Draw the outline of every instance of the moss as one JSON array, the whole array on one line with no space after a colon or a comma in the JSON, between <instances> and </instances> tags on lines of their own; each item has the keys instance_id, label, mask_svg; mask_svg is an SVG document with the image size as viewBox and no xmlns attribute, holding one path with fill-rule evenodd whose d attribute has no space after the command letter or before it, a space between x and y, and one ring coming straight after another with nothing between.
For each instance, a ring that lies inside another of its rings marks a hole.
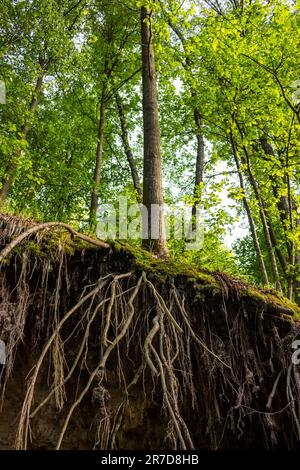
<instances>
[{"instance_id":1,"label":"moss","mask_svg":"<svg viewBox=\"0 0 300 470\"><path fill-rule=\"evenodd\" d=\"M259 290L254 288L255 287L250 287L245 289L244 296L247 297L253 298L260 301L265 302L266 300L265 296Z\"/></svg>"},{"instance_id":2,"label":"moss","mask_svg":"<svg viewBox=\"0 0 300 470\"><path fill-rule=\"evenodd\" d=\"M59 247L63 250L65 254L72 256L77 248L81 250L88 245L87 244L83 245L83 244L73 240L68 233L60 232L53 232L50 234L45 234L40 241L36 241L35 239L27 240L22 243L13 249L13 254L21 254L25 250L30 254L34 256L39 259L45 259L46 257L50 258L55 261L59 259L60 253Z\"/></svg>"},{"instance_id":3,"label":"moss","mask_svg":"<svg viewBox=\"0 0 300 470\"><path fill-rule=\"evenodd\" d=\"M297 305L281 295L281 294L273 290L263 290L252 286L245 289L244 296L252 298L257 301L261 302L278 311L283 311L280 313L282 317L287 316L291 321L291 315L293 315L293 321L297 321L300 320L300 309ZM290 312L290 315L283 313L285 310Z\"/></svg>"},{"instance_id":4,"label":"moss","mask_svg":"<svg viewBox=\"0 0 300 470\"><path fill-rule=\"evenodd\" d=\"M137 268L143 270L159 280L164 281L168 279L174 279L178 277L185 277L187 282L193 283L198 282L208 285L211 287L218 287L217 281L214 279L213 275L198 269L197 267L187 263L182 259L176 260L172 259L158 258L149 252L140 247L136 247L115 240L110 243L115 251L129 255L131 258L132 264Z\"/></svg>"},{"instance_id":5,"label":"moss","mask_svg":"<svg viewBox=\"0 0 300 470\"><path fill-rule=\"evenodd\" d=\"M185 277L187 282L195 284L196 294L195 298L203 301L205 297L203 291L210 290L211 296L219 295L222 288L218 281L214 278L213 273L201 270L195 266L186 264L183 259L175 260L168 260L156 258L148 252L140 248L127 245L123 245L118 241L118 250L123 251L130 252L133 258L133 262L137 267L150 273L157 279L163 281L167 279L174 279L178 277ZM254 286L250 286L246 283L240 280L239 285L239 289L242 297L244 296L249 297L261 303L269 305L270 308L279 311L279 310L290 312L290 315L294 315L294 320L300 319L300 309L297 305L290 301L274 290L264 290ZM282 313L280 314L288 316L291 322L291 316Z\"/></svg>"},{"instance_id":6,"label":"moss","mask_svg":"<svg viewBox=\"0 0 300 470\"><path fill-rule=\"evenodd\" d=\"M34 241L28 241L26 244L26 250L30 252L35 256L39 258L44 258L47 254L46 250L43 250L43 248L41 244Z\"/></svg>"},{"instance_id":7,"label":"moss","mask_svg":"<svg viewBox=\"0 0 300 470\"><path fill-rule=\"evenodd\" d=\"M290 316L290 315L285 314L281 314L281 317L291 323L294 323L296 319L295 318Z\"/></svg>"},{"instance_id":8,"label":"moss","mask_svg":"<svg viewBox=\"0 0 300 470\"><path fill-rule=\"evenodd\" d=\"M222 289L220 284L214 277L213 273L199 269L196 265L187 264L184 259L164 259L155 257L149 252L140 247L134 246L118 240L110 240L113 252L123 255L129 258L130 264L136 269L145 271L152 278L159 282L163 282L180 278L184 278L187 283L194 285L195 291L195 300L200 301L204 301L205 297L204 291L209 291L211 296L221 295ZM290 315L294 314L294 320L300 320L300 308L295 304L273 290L265 290L246 283L243 281L239 281L239 291L240 297L247 297L253 299L257 302L269 305L272 309L289 311L292 313L288 316L291 321ZM87 248L91 249L91 245L80 240L73 243L77 250ZM100 248L93 247L96 251ZM70 238L69 234L66 235Z\"/></svg>"},{"instance_id":9,"label":"moss","mask_svg":"<svg viewBox=\"0 0 300 470\"><path fill-rule=\"evenodd\" d=\"M130 265L137 270L142 270L147 272L149 277L159 282L164 282L168 280L184 279L184 282L192 284L195 290L195 299L200 300L204 298L203 292L209 291L211 296L220 295L223 288L222 283L214 277L214 273L204 270L199 269L196 265L188 264L184 258L168 259L157 258L147 251L140 247L131 245L127 243L117 240L113 240L109 242L112 248L113 254L120 254L127 258ZM24 246L37 257L41 258L47 256L53 259L58 259L60 252L59 247L61 247L67 255L72 256L77 251L82 251L86 249L100 251L98 247L79 239L73 238L68 231L61 229L55 229L44 234L41 242L30 240L21 245L14 250L14 253L20 253L24 250ZM257 302L268 305L272 308L284 312L284 310L293 315L295 320L300 320L300 308L296 305L272 289L265 290L242 281L230 279L230 276L222 275L230 286L233 280L237 286L237 295L240 297L247 297L253 299ZM24 227L33 221L24 219Z\"/></svg>"},{"instance_id":10,"label":"moss","mask_svg":"<svg viewBox=\"0 0 300 470\"><path fill-rule=\"evenodd\" d=\"M151 276L161 282L180 277L184 277L187 282L193 284L196 292L195 296L195 300L202 301L205 299L204 291L209 290L211 296L220 295L222 288L220 284L214 277L213 273L201 270L195 266L185 263L184 259L175 260L169 259L169 260L157 258L141 248L126 244L115 240L112 244L113 249L120 253L129 254L131 258L132 265L139 269L146 271ZM272 308L277 309L280 307L294 312L294 318L300 317L300 311L299 307L285 298L275 291L271 290L267 291L240 281L240 297L249 297L260 303L267 304Z\"/></svg>"}]
</instances>

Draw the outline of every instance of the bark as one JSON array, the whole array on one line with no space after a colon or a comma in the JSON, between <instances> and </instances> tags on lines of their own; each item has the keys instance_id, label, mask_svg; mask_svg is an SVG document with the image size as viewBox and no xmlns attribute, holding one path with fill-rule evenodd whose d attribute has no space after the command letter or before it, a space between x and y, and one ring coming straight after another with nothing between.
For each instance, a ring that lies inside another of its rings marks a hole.
<instances>
[{"instance_id":1,"label":"bark","mask_svg":"<svg viewBox=\"0 0 300 470\"><path fill-rule=\"evenodd\" d=\"M15 175L16 171L18 167L18 162L8 164L6 168L5 173L2 179L2 184L0 192L0 201L4 202L7 198L12 185L13 179ZM35 113L38 106L39 101L42 90L43 84L44 74L41 74L37 79L34 92L32 96L31 102L29 108L31 115ZM30 120L28 119L21 128L20 132L17 138L21 141L26 140L28 133L30 129ZM21 151L20 149L16 156L16 160L20 159Z\"/></svg>"},{"instance_id":2,"label":"bark","mask_svg":"<svg viewBox=\"0 0 300 470\"><path fill-rule=\"evenodd\" d=\"M154 52L152 43L151 14L144 6L141 9L141 29L142 51L142 78L143 100L143 124L144 138L143 199L143 203L147 211L143 219L143 246L151 250L159 255L163 255L167 253L167 244L166 240L163 210L162 166L161 160L160 137L156 71ZM151 217L151 209L154 205L160 208L157 215L153 221Z\"/></svg>"},{"instance_id":3,"label":"bark","mask_svg":"<svg viewBox=\"0 0 300 470\"><path fill-rule=\"evenodd\" d=\"M288 295L290 300L295 300L298 305L300 305L300 284L297 275L299 275L300 257L300 253L299 246L295 243L291 242L291 248L290 263L292 267L292 272L289 280L288 287ZM289 224L291 232L298 231L300 227L300 222L299 211L296 204L291 192L291 187L290 178L287 174L288 190L288 195L289 217Z\"/></svg>"},{"instance_id":4,"label":"bark","mask_svg":"<svg viewBox=\"0 0 300 470\"><path fill-rule=\"evenodd\" d=\"M202 130L202 122L200 113L198 109L199 108L195 108L194 113L194 118L196 126L197 149L196 168L195 176L194 197L194 203L192 209L192 225L194 231L196 222L195 218L196 216L197 205L199 204L199 186L203 181L204 171L205 153L205 149L204 138Z\"/></svg>"},{"instance_id":5,"label":"bark","mask_svg":"<svg viewBox=\"0 0 300 470\"><path fill-rule=\"evenodd\" d=\"M270 217L268 210L264 209L269 229L271 241L276 254L282 270L284 274L285 273L287 272L287 262L285 257L282 251L279 246L277 237L272 220L271 215ZM264 208L265 208L265 205L263 201L262 201Z\"/></svg>"},{"instance_id":6,"label":"bark","mask_svg":"<svg viewBox=\"0 0 300 470\"><path fill-rule=\"evenodd\" d=\"M96 225L96 221L99 204L99 193L101 178L101 174L103 162L104 135L106 103L107 81L105 77L105 79L102 88L100 106L100 112L98 128L98 139L96 153L96 159L95 164L93 184L93 188L91 193L90 216L90 228L95 229Z\"/></svg>"},{"instance_id":7,"label":"bark","mask_svg":"<svg viewBox=\"0 0 300 470\"><path fill-rule=\"evenodd\" d=\"M121 128L122 134L121 134L124 150L130 169L134 186L137 193L137 198L138 202L142 202L142 189L140 180L135 159L131 148L129 142L129 138L125 115L122 101L120 95L116 93L115 97L118 110L119 117Z\"/></svg>"},{"instance_id":8,"label":"bark","mask_svg":"<svg viewBox=\"0 0 300 470\"><path fill-rule=\"evenodd\" d=\"M269 284L269 281L267 271L263 257L256 229L254 220L252 214L252 212L247 199L245 195L245 186L242 172L240 166L240 164L237 152L236 144L231 133L230 137L233 154L236 166L238 172L240 187L243 191L244 196L243 199L243 204L246 211L249 223L251 233L259 267L262 277L263 283L267 285Z\"/></svg>"},{"instance_id":9,"label":"bark","mask_svg":"<svg viewBox=\"0 0 300 470\"><path fill-rule=\"evenodd\" d=\"M284 229L286 224L285 225L286 219L287 219L289 214L288 207L288 201L286 196L282 196L278 199L278 186L276 178L275 178L271 176L270 177L272 184L272 191L277 201L277 206L282 224ZM264 135L258 140L260 140L260 144L265 153L268 155L275 157L275 153L273 148L271 144L270 144L267 139ZM284 182L287 183L287 181Z\"/></svg>"}]
</instances>

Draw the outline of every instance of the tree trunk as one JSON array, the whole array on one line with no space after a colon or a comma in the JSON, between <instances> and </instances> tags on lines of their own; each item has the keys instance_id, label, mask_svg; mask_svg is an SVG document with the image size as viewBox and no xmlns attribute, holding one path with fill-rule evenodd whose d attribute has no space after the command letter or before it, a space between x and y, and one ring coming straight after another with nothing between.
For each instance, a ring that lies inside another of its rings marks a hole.
<instances>
[{"instance_id":1,"label":"tree trunk","mask_svg":"<svg viewBox=\"0 0 300 470\"><path fill-rule=\"evenodd\" d=\"M283 292L279 273L276 259L274 251L268 223L265 211L264 203L261 197L259 187L255 178L252 172L249 155L247 147L244 145L242 146L245 157L245 161L247 168L249 181L253 189L259 208L260 217L263 229L265 241L271 264L273 277L274 279L276 289L281 293ZM235 120L234 120L236 124L242 139L244 138L244 133L239 123L236 118Z\"/></svg>"},{"instance_id":2,"label":"tree trunk","mask_svg":"<svg viewBox=\"0 0 300 470\"><path fill-rule=\"evenodd\" d=\"M195 221L197 206L199 203L199 186L203 181L204 172L205 150L204 137L203 137L201 116L198 108L195 108L194 113L194 118L196 126L197 149L196 166L195 176L194 197L194 201L192 209L192 226L194 231L196 227L196 219Z\"/></svg>"},{"instance_id":3,"label":"tree trunk","mask_svg":"<svg viewBox=\"0 0 300 470\"><path fill-rule=\"evenodd\" d=\"M288 260L290 267L290 272L287 268L287 263L285 263L285 271L287 279L287 295L290 300L294 300L295 294L297 287L297 281L295 278L295 268L299 263L300 258L296 248L294 242L289 239L289 235L294 232L294 222L293 212L297 209L295 201L291 194L290 177L287 171L286 171L282 182L287 186L287 196L282 195L278 199L278 187L277 178L271 177L273 194L277 201L277 206L281 222L286 238L286 244L288 256ZM275 153L272 146L268 141L264 134L260 139L260 143L265 153L275 157ZM287 156L285 162L280 156L279 159L282 167L286 166L288 169L288 149L287 152ZM281 266L282 262L278 256Z\"/></svg>"},{"instance_id":4,"label":"tree trunk","mask_svg":"<svg viewBox=\"0 0 300 470\"><path fill-rule=\"evenodd\" d=\"M105 77L102 88L100 106L100 112L98 130L98 139L96 153L96 157L94 174L93 187L91 194L90 215L90 228L95 231L96 225L97 213L99 205L99 192L101 177L101 173L103 161L104 135L105 117L106 105L106 101L107 81Z\"/></svg>"},{"instance_id":5,"label":"tree trunk","mask_svg":"<svg viewBox=\"0 0 300 470\"><path fill-rule=\"evenodd\" d=\"M278 211L280 219L283 229L286 235L286 222L288 218L289 214L288 207L288 201L286 196L282 196L278 197L278 177L274 177L270 174L270 178L272 185L272 191L275 198ZM283 270L285 273L287 268L287 264L284 256L278 246L277 239L275 231L271 222L271 218L267 215L268 220L270 224L270 233L273 244L280 263ZM268 141L265 135L262 135L259 140L261 146L264 152L268 155L275 157L275 153L273 147ZM287 250L290 257L291 251L290 242L286 239ZM287 183L285 180L284 182L286 185Z\"/></svg>"},{"instance_id":6,"label":"tree trunk","mask_svg":"<svg viewBox=\"0 0 300 470\"><path fill-rule=\"evenodd\" d=\"M259 210L266 244L270 259L276 289L282 293L282 287L279 273L275 256L273 249L273 246L270 234L269 226L267 220L264 207L264 204L260 195L259 189L256 181L252 172L250 164L250 160L248 152L245 146L243 146L244 154L245 152L246 161L248 172L249 180L252 187L259 206Z\"/></svg>"},{"instance_id":7,"label":"tree trunk","mask_svg":"<svg viewBox=\"0 0 300 470\"><path fill-rule=\"evenodd\" d=\"M143 218L143 246L160 255L167 254L167 244L166 240L163 207L162 168L161 159L160 136L156 73L154 52L152 42L151 14L145 7L141 7L141 29L142 51L142 77L143 99L143 124L144 136L143 203L147 212ZM158 210L153 218L153 209Z\"/></svg>"},{"instance_id":8,"label":"tree trunk","mask_svg":"<svg viewBox=\"0 0 300 470\"><path fill-rule=\"evenodd\" d=\"M125 153L130 169L134 186L137 193L137 199L139 203L142 202L142 190L139 176L136 164L129 142L128 130L127 128L123 105L119 93L115 97L118 110L122 134L122 141Z\"/></svg>"},{"instance_id":9,"label":"tree trunk","mask_svg":"<svg viewBox=\"0 0 300 470\"><path fill-rule=\"evenodd\" d=\"M246 211L249 223L251 233L259 267L262 277L263 283L267 285L269 284L268 276L259 241L256 230L255 223L253 218L251 209L248 203L248 201L245 195L245 188L243 176L240 166L240 162L239 161L235 142L232 134L230 134L231 146L232 146L233 154L236 166L238 172L240 187L243 191L244 196L243 197L243 204Z\"/></svg>"},{"instance_id":10,"label":"tree trunk","mask_svg":"<svg viewBox=\"0 0 300 470\"><path fill-rule=\"evenodd\" d=\"M0 192L0 201L3 202L7 199L13 180L16 171L18 167L18 163L12 163L7 166L4 175L1 182L2 184ZM37 79L34 91L29 108L30 113L34 114L36 111L41 93L43 84L44 74L41 74ZM21 141L26 140L28 133L30 129L30 122L28 119L21 128L20 132L17 138ZM17 159L20 158L21 150L18 150L17 155Z\"/></svg>"}]
</instances>

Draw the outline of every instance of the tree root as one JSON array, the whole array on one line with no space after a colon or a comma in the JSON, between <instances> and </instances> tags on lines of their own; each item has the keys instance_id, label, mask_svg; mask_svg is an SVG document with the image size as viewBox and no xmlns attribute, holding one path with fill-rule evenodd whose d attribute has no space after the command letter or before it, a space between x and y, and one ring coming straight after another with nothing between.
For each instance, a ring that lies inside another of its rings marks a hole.
<instances>
[{"instance_id":1,"label":"tree root","mask_svg":"<svg viewBox=\"0 0 300 470\"><path fill-rule=\"evenodd\" d=\"M59 263L55 288L51 297L53 316L49 315L48 325L43 321L39 335L45 337L40 355L30 374L20 416L15 445L17 449L27 449L32 439L36 416L47 406L55 406L63 418L57 438L56 449L64 447L70 424L78 408L86 403L86 397L91 395L91 402L95 410L93 429L96 424L94 448L117 448L125 418L134 402L134 389L142 384L143 390L160 404L168 442L175 449L194 449L197 444L193 428L193 416L186 417L187 410L205 424L210 447L219 448L228 428L243 435L246 418L256 413L260 416L261 426L271 446L276 443L277 435L275 419L285 413L293 424L294 433L300 437L299 416L299 374L289 365L280 337L274 333L271 340L263 335L262 316L258 315L257 335L262 335L262 346L265 352L270 350L270 358L263 361L257 344L250 340L242 314L232 316L224 299L224 319L219 318L222 312L218 312L218 321L222 321L222 333L210 326L215 317L198 314L196 323L185 295L173 284L166 289L149 280L145 272L105 273L96 282L81 286L81 295L72 308L63 310L62 294L71 282L63 268L66 261L62 252ZM22 336L31 300L26 280L34 267L30 266L29 258L24 251L21 273L15 288L18 293L16 333L11 334L10 356L14 358L16 345ZM112 369L123 393L117 404L113 405L108 384ZM50 226L43 224L16 237L0 259L6 256L29 235ZM39 403L35 403L36 389L47 369L50 387ZM264 393L265 405L262 410L261 383L266 375L273 377L271 388ZM2 295L9 309L15 309L15 304L10 305L10 296ZM287 403L278 401L283 387Z\"/></svg>"},{"instance_id":2,"label":"tree root","mask_svg":"<svg viewBox=\"0 0 300 470\"><path fill-rule=\"evenodd\" d=\"M5 247L0 253L0 263L2 263L5 258L20 244L27 238L34 234L35 234L46 229L57 227L65 228L68 231L74 236L82 240L101 248L109 249L110 245L103 241L98 239L93 238L78 232L71 226L67 224L60 222L46 222L48 223L39 224L32 227L28 229L24 232L19 235L13 240L8 244Z\"/></svg>"}]
</instances>

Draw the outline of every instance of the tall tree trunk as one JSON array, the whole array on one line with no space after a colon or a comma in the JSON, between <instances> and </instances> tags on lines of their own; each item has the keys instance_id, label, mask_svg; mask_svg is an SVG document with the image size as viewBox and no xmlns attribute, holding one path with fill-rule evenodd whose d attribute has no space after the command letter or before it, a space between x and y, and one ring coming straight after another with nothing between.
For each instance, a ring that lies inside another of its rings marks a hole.
<instances>
[{"instance_id":1,"label":"tall tree trunk","mask_svg":"<svg viewBox=\"0 0 300 470\"><path fill-rule=\"evenodd\" d=\"M103 84L101 93L100 108L100 112L98 128L98 139L96 153L96 159L95 164L93 184L93 188L91 193L90 216L90 228L94 231L96 227L97 213L99 205L99 192L101 177L101 173L103 161L104 135L106 105L107 80L105 77Z\"/></svg>"},{"instance_id":2,"label":"tall tree trunk","mask_svg":"<svg viewBox=\"0 0 300 470\"><path fill-rule=\"evenodd\" d=\"M142 190L139 176L136 164L129 142L128 130L127 128L123 105L120 95L116 92L115 98L118 110L122 134L122 141L125 153L130 169L134 186L137 193L137 198L138 202L142 202Z\"/></svg>"},{"instance_id":3,"label":"tall tree trunk","mask_svg":"<svg viewBox=\"0 0 300 470\"><path fill-rule=\"evenodd\" d=\"M146 7L141 6L141 29L142 51L142 77L143 99L143 119L144 141L143 196L143 203L148 213L143 217L143 246L151 250L159 255L163 255L167 253L167 246L165 230L163 206L162 169L161 158L159 116L158 107L157 86L155 60L152 42L151 13ZM153 213L154 205L157 210L155 217L151 216L151 211Z\"/></svg>"},{"instance_id":4,"label":"tall tree trunk","mask_svg":"<svg viewBox=\"0 0 300 470\"><path fill-rule=\"evenodd\" d=\"M245 194L245 186L243 176L241 169L236 146L233 136L231 132L230 137L233 154L239 178L240 187L243 191L243 204L246 211L249 223L250 229L255 250L259 267L262 277L263 283L267 285L269 284L269 281L267 271L263 257L256 229L254 220L252 214L252 212Z\"/></svg>"},{"instance_id":5,"label":"tall tree trunk","mask_svg":"<svg viewBox=\"0 0 300 470\"><path fill-rule=\"evenodd\" d=\"M18 163L12 163L7 166L4 175L1 182L2 183L0 193L0 201L4 202L7 198L12 184L15 173L18 167ZM43 84L44 74L41 74L37 79L35 87L29 107L29 112L33 115L36 111L41 93ZM21 128L17 138L21 141L26 140L28 133L30 129L30 120L27 120ZM16 157L20 159L21 151L22 150L18 150Z\"/></svg>"},{"instance_id":6,"label":"tall tree trunk","mask_svg":"<svg viewBox=\"0 0 300 470\"><path fill-rule=\"evenodd\" d=\"M272 191L275 198L278 211L283 230L286 235L286 222L288 218L289 214L288 205L288 197L281 195L279 198L278 193L278 177L275 178L274 176L270 175L270 178L272 186ZM275 154L274 150L272 146L268 141L266 135L262 135L259 140L261 146L266 155L269 155L275 158ZM286 271L286 261L282 253L279 253L276 248L277 255L283 270ZM275 241L277 237L274 229L270 225L271 231L271 238ZM286 243L288 252L290 257L291 251L290 243L287 239ZM287 185L286 177L284 177L283 182ZM274 248L278 247L277 242ZM274 243L272 239L273 245Z\"/></svg>"},{"instance_id":7,"label":"tall tree trunk","mask_svg":"<svg viewBox=\"0 0 300 470\"><path fill-rule=\"evenodd\" d=\"M288 291L289 297L291 300L295 300L298 305L300 305L300 283L298 279L299 274L300 260L300 254L299 245L295 242L291 242L291 250L290 263L292 267L292 273L289 280ZM290 177L287 173L288 191L289 219L289 224L290 232L292 233L296 232L297 233L300 228L300 223L299 210L293 197L292 196Z\"/></svg>"},{"instance_id":8,"label":"tall tree trunk","mask_svg":"<svg viewBox=\"0 0 300 470\"><path fill-rule=\"evenodd\" d=\"M265 214L268 224L271 241L282 270L285 275L287 271L287 262L285 257L280 247L278 242L275 228L273 223L272 218L269 213L265 206L264 200L262 198L262 202L264 209ZM285 211L286 197L281 197L278 201L278 185L276 180L274 177L270 176L272 186L272 190L273 194L277 201L276 203L280 218L284 231L286 231L285 224L285 217L284 213ZM260 143L265 153L269 155L275 156L274 150L265 137L260 137ZM288 252L290 248L287 246Z\"/></svg>"},{"instance_id":9,"label":"tall tree trunk","mask_svg":"<svg viewBox=\"0 0 300 470\"><path fill-rule=\"evenodd\" d=\"M202 130L202 122L200 113L198 109L199 108L195 108L194 113L194 118L196 126L197 149L197 153L195 171L194 200L192 211L192 226L194 231L196 227L196 221L195 219L196 215L197 207L199 203L199 186L203 181L204 171L205 153L205 149L204 138Z\"/></svg>"}]
</instances>

